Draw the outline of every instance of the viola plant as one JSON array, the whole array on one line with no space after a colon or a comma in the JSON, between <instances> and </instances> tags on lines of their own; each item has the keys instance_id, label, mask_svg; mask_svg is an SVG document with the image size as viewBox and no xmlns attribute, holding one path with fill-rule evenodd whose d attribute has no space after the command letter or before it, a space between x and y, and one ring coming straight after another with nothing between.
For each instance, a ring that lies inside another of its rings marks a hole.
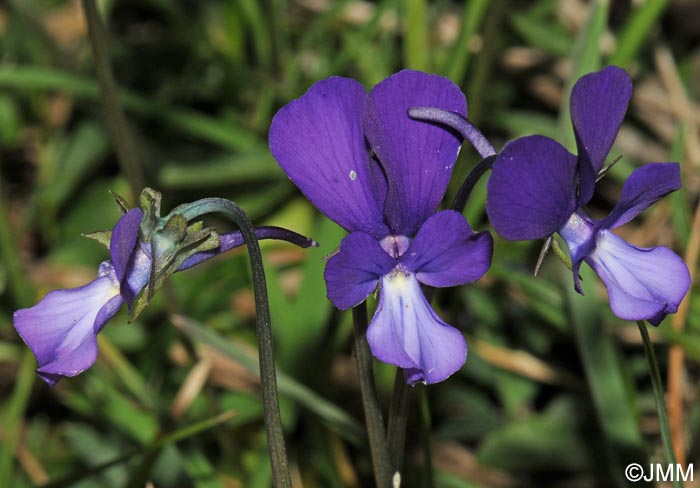
<instances>
[{"instance_id":1,"label":"viola plant","mask_svg":"<svg viewBox=\"0 0 700 488\"><path fill-rule=\"evenodd\" d=\"M84 286L72 289L51 291L35 306L14 312L13 322L16 330L35 355L39 366L37 373L50 387L63 377L76 376L93 365L98 353L97 336L107 322L126 303L130 310L132 320L143 310L155 292L172 273L189 268L219 254L244 244L244 239L240 230L220 235L212 228L203 227L201 220L196 220L202 213L201 201L179 206L164 217L160 217L160 194L148 188L143 191L140 200L140 208L127 209L111 231L99 232L87 235L109 246L110 259L100 264L97 278ZM277 227L257 227L255 231L255 238L284 240L303 247L315 246L315 242L291 231Z\"/></svg>"},{"instance_id":2,"label":"viola plant","mask_svg":"<svg viewBox=\"0 0 700 488\"><path fill-rule=\"evenodd\" d=\"M328 297L337 308L344 310L358 306L379 286L378 305L367 331L367 337L373 356L403 369L408 384L441 382L455 372L465 363L467 350L462 333L442 320L431 307L422 292L420 284L436 287L450 287L477 281L491 264L492 240L488 232L474 232L462 214L449 210L438 211L460 149L460 137L438 126L408 118L408 108L415 106L431 106L467 116L467 102L460 89L446 78L405 69L384 80L367 93L360 83L351 79L334 77L317 82L301 97L282 108L273 119L269 136L270 148L277 161L292 181L319 210L350 233L343 240L337 253L329 259L324 272Z\"/></svg>"},{"instance_id":3,"label":"viola plant","mask_svg":"<svg viewBox=\"0 0 700 488\"><path fill-rule=\"evenodd\" d=\"M581 293L578 271L582 262L588 263L606 285L612 310L618 317L628 320L646 320L655 325L659 324L667 314L675 312L690 286L690 274L682 259L667 247L641 248L629 244L611 231L628 222L663 196L680 188L680 169L678 163L655 163L644 165L633 172L625 183L619 201L610 214L604 219L592 219L583 207L592 199L596 182L606 171L605 162L625 114L632 92L631 81L626 72L614 65L601 70L581 77L572 90L570 107L578 154L574 156L554 140L541 136L524 137L508 143L496 158L488 184L487 213L496 231L507 240L524 240L544 238L557 232L566 243L571 255L575 288Z\"/></svg>"}]
</instances>

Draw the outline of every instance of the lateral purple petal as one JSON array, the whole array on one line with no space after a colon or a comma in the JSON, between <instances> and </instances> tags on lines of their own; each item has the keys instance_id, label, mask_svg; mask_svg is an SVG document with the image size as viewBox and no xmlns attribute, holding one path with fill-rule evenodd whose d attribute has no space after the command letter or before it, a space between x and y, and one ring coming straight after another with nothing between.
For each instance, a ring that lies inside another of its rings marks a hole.
<instances>
[{"instance_id":1,"label":"lateral purple petal","mask_svg":"<svg viewBox=\"0 0 700 488\"><path fill-rule=\"evenodd\" d=\"M544 136L528 136L509 142L498 156L493 166L493 170L488 182L487 211L491 223L497 232L506 239L515 241L544 238L559 230L567 221L577 207L577 185L576 158L557 142Z\"/></svg>"},{"instance_id":2,"label":"lateral purple petal","mask_svg":"<svg viewBox=\"0 0 700 488\"><path fill-rule=\"evenodd\" d=\"M221 243L219 248L213 250L200 252L192 255L183 262L177 271L181 271L187 269L227 251L245 244L241 231L235 231L220 235ZM255 235L258 240L272 239L286 241L303 248L314 247L319 246L315 241L302 235L284 228L273 226L263 226L255 228Z\"/></svg>"},{"instance_id":3,"label":"lateral purple petal","mask_svg":"<svg viewBox=\"0 0 700 488\"><path fill-rule=\"evenodd\" d=\"M101 265L99 277L87 285L77 288L49 292L38 304L33 307L16 311L13 317L13 323L18 333L36 357L39 367L37 372L51 387L62 376L75 376L90 367L97 357L97 334L108 320L114 315L123 302L119 292L114 271L108 261Z\"/></svg>"},{"instance_id":4,"label":"lateral purple petal","mask_svg":"<svg viewBox=\"0 0 700 488\"><path fill-rule=\"evenodd\" d=\"M350 232L360 230L381 238L389 233L383 221L381 208L385 196L375 194L369 168L370 160L369 152L365 142L363 126L363 113L367 96L361 84L354 80L337 77L333 77L314 84L305 95L282 108L274 117L269 134L269 144L273 155L290 179L319 210Z\"/></svg>"},{"instance_id":5,"label":"lateral purple petal","mask_svg":"<svg viewBox=\"0 0 700 488\"><path fill-rule=\"evenodd\" d=\"M611 213L601 224L602 228L613 229L628 222L659 199L668 194L681 188L680 167L678 163L651 163L636 169L625 182L619 201Z\"/></svg>"},{"instance_id":6,"label":"lateral purple petal","mask_svg":"<svg viewBox=\"0 0 700 488\"><path fill-rule=\"evenodd\" d=\"M581 179L581 191L580 200L581 204L587 203L592 196L596 175L600 170L613 144L626 112L632 93L632 85L629 75L619 67L609 66L604 69L581 77L573 87L571 97L571 116L577 143Z\"/></svg>"},{"instance_id":7,"label":"lateral purple petal","mask_svg":"<svg viewBox=\"0 0 700 488\"><path fill-rule=\"evenodd\" d=\"M410 70L404 70L389 77L374 87L370 94L365 121L365 134L387 175L388 192L384 210L384 217L394 235L412 235L437 208L446 190L461 144L460 138L453 132L435 124L411 119L407 114L410 107L433 107L454 112L466 117L467 111L466 99L458 87L446 78Z\"/></svg>"},{"instance_id":8,"label":"lateral purple petal","mask_svg":"<svg viewBox=\"0 0 700 488\"><path fill-rule=\"evenodd\" d=\"M598 233L596 250L584 260L595 270L607 287L612 310L619 317L626 320L648 320L656 326L667 314L676 312L679 304L689 289L691 283L688 269L682 259L666 247L640 248L631 245L610 231L603 230Z\"/></svg>"},{"instance_id":9,"label":"lateral purple petal","mask_svg":"<svg viewBox=\"0 0 700 488\"><path fill-rule=\"evenodd\" d=\"M391 271L399 262L389 256L375 239L367 233L361 232L354 232L343 239L340 246L339 252L328 260L324 273L329 300L339 309L345 310L357 305L365 300L368 295L374 291L381 276Z\"/></svg>"},{"instance_id":10,"label":"lateral purple petal","mask_svg":"<svg viewBox=\"0 0 700 488\"><path fill-rule=\"evenodd\" d=\"M126 274L129 262L137 242L139 229L143 214L141 208L133 208L124 214L118 221L113 229L110 244L110 251L111 259L118 281L121 283Z\"/></svg>"},{"instance_id":11,"label":"lateral purple petal","mask_svg":"<svg viewBox=\"0 0 700 488\"><path fill-rule=\"evenodd\" d=\"M463 215L451 210L446 210L433 215L423 224L406 252L401 256L400 261L408 271L415 272L419 281L425 284L436 287L451 287L476 281L487 271L491 263L493 248L493 240L488 232L474 233Z\"/></svg>"},{"instance_id":12,"label":"lateral purple petal","mask_svg":"<svg viewBox=\"0 0 700 488\"><path fill-rule=\"evenodd\" d=\"M428 384L436 383L444 380L460 369L466 360L467 349L465 340L461 332L441 320L427 302L415 275L398 272L382 278L379 302L374 316L367 331L367 339L374 356L380 360L408 370L405 376L409 384L420 382Z\"/></svg>"}]
</instances>

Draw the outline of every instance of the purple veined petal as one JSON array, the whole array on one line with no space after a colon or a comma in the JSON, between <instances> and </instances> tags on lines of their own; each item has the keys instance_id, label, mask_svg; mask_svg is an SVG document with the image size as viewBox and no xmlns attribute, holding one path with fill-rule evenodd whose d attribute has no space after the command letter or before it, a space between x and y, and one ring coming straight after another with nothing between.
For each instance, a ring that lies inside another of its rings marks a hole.
<instances>
[{"instance_id":1,"label":"purple veined petal","mask_svg":"<svg viewBox=\"0 0 700 488\"><path fill-rule=\"evenodd\" d=\"M419 282L436 287L449 287L473 282L479 279L490 267L493 250L493 240L488 232L473 233L465 217L456 211L445 210L430 217L421 227L408 249L400 258L401 264L408 270L415 273Z\"/></svg>"},{"instance_id":2,"label":"purple veined petal","mask_svg":"<svg viewBox=\"0 0 700 488\"><path fill-rule=\"evenodd\" d=\"M581 179L580 201L582 205L588 202L593 194L596 176L609 153L625 115L632 93L632 85L629 75L618 66L608 66L602 70L581 77L572 89L570 109L577 144Z\"/></svg>"},{"instance_id":3,"label":"purple veined petal","mask_svg":"<svg viewBox=\"0 0 700 488\"><path fill-rule=\"evenodd\" d=\"M16 311L13 317L13 323L18 333L36 356L39 367L37 373L51 386L63 376L75 376L90 367L97 357L97 334L108 320L115 314L123 302L116 280L116 275L112 266L108 261L100 266L100 273L97 279L79 288L51 291L37 304L33 307Z\"/></svg>"},{"instance_id":4,"label":"purple veined petal","mask_svg":"<svg viewBox=\"0 0 700 488\"><path fill-rule=\"evenodd\" d=\"M596 272L607 287L611 307L616 316L626 320L648 320L656 326L667 314L676 312L679 304L689 289L691 283L688 269L682 259L667 247L639 248L631 245L608 230L602 230L598 232L596 249L585 260Z\"/></svg>"},{"instance_id":5,"label":"purple veined petal","mask_svg":"<svg viewBox=\"0 0 700 488\"><path fill-rule=\"evenodd\" d=\"M367 330L367 339L373 354L379 360L408 370L405 376L409 384L420 382L430 384L443 381L460 369L466 360L467 351L466 342L461 332L441 320L428 303L414 274L397 270L392 274L382 277L379 302L374 316Z\"/></svg>"},{"instance_id":6,"label":"purple veined petal","mask_svg":"<svg viewBox=\"0 0 700 488\"><path fill-rule=\"evenodd\" d=\"M139 241L132 255L127 268L125 278L120 285L120 292L122 296L127 303L130 311L135 299L150 280L152 262L147 244Z\"/></svg>"},{"instance_id":7,"label":"purple veined petal","mask_svg":"<svg viewBox=\"0 0 700 488\"><path fill-rule=\"evenodd\" d=\"M497 232L506 239L515 241L545 238L557 231L565 224L577 207L577 185L576 158L557 142L544 136L528 136L509 142L503 149L494 163L492 172L487 185L487 212L491 223Z\"/></svg>"},{"instance_id":8,"label":"purple veined petal","mask_svg":"<svg viewBox=\"0 0 700 488\"><path fill-rule=\"evenodd\" d=\"M362 118L367 96L361 84L354 80L337 77L333 77L314 84L305 95L293 101L278 111L272 122L269 134L269 143L272 154L290 179L319 210L350 232L360 230L380 238L388 234L381 210L385 195L378 195L373 191L378 187L372 183L369 167L370 157L365 141Z\"/></svg>"},{"instance_id":9,"label":"purple veined petal","mask_svg":"<svg viewBox=\"0 0 700 488\"><path fill-rule=\"evenodd\" d=\"M601 228L613 229L628 222L662 197L681 188L680 167L678 163L651 163L636 169L625 182L619 201L608 217L602 221Z\"/></svg>"},{"instance_id":10,"label":"purple veined petal","mask_svg":"<svg viewBox=\"0 0 700 488\"><path fill-rule=\"evenodd\" d=\"M219 248L194 254L185 260L180 266L177 271L181 271L187 269L227 251L245 244L241 231L235 231L220 235L221 240L221 244ZM303 248L314 247L319 246L315 241L300 234L284 228L273 226L262 226L255 228L255 235L258 240L273 239L289 242Z\"/></svg>"},{"instance_id":11,"label":"purple veined petal","mask_svg":"<svg viewBox=\"0 0 700 488\"><path fill-rule=\"evenodd\" d=\"M355 232L345 237L341 243L339 252L329 259L326 265L324 273L329 300L339 309L346 310L363 302L369 294L373 292L377 285L379 278L388 273L398 264L396 260L390 256L372 236L363 232Z\"/></svg>"},{"instance_id":12,"label":"purple veined petal","mask_svg":"<svg viewBox=\"0 0 700 488\"><path fill-rule=\"evenodd\" d=\"M126 275L128 264L134 250L138 237L138 233L143 214L141 208L132 208L120 218L113 229L110 244L110 253L111 259L118 281L121 283Z\"/></svg>"},{"instance_id":13,"label":"purple veined petal","mask_svg":"<svg viewBox=\"0 0 700 488\"><path fill-rule=\"evenodd\" d=\"M409 108L418 106L439 108L466 116L467 110L466 99L458 87L446 78L410 70L404 70L386 79L374 87L370 94L365 119L365 133L387 176L388 191L384 209L384 218L394 235L412 235L437 208L445 193L461 144L460 138L452 131L434 124L411 119L408 115Z\"/></svg>"}]
</instances>

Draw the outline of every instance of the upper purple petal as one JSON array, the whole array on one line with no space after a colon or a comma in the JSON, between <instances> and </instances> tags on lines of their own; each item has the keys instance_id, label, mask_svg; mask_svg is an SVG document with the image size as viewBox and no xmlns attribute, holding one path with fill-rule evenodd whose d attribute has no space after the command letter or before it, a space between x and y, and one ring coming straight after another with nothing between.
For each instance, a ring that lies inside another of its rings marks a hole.
<instances>
[{"instance_id":1,"label":"upper purple petal","mask_svg":"<svg viewBox=\"0 0 700 488\"><path fill-rule=\"evenodd\" d=\"M406 269L416 273L418 280L425 284L436 287L449 287L468 283L478 280L490 267L493 250L493 240L488 232L474 233L463 215L450 209L434 214L423 224L406 252L399 259Z\"/></svg>"},{"instance_id":2,"label":"upper purple petal","mask_svg":"<svg viewBox=\"0 0 700 488\"><path fill-rule=\"evenodd\" d=\"M37 304L33 307L16 311L13 317L13 323L17 331L36 357L39 367L37 372L51 387L61 376L75 376L91 366L95 361L97 354L97 334L108 320L114 315L123 302L119 292L114 271L110 263L105 261L100 267L101 272L98 278L84 286L72 289L51 291Z\"/></svg>"},{"instance_id":3,"label":"upper purple petal","mask_svg":"<svg viewBox=\"0 0 700 488\"><path fill-rule=\"evenodd\" d=\"M668 194L681 188L680 167L678 163L651 163L643 166L634 171L626 181L623 187L619 201L608 217L602 221L601 228L613 229L628 222L659 199Z\"/></svg>"},{"instance_id":4,"label":"upper purple petal","mask_svg":"<svg viewBox=\"0 0 700 488\"><path fill-rule=\"evenodd\" d=\"M110 251L111 259L118 281L121 283L126 274L129 262L137 242L139 229L143 214L140 208L133 208L124 214L118 221L113 229L110 244Z\"/></svg>"},{"instance_id":5,"label":"upper purple petal","mask_svg":"<svg viewBox=\"0 0 700 488\"><path fill-rule=\"evenodd\" d=\"M676 312L679 304L689 289L691 283L689 271L682 259L667 247L639 248L631 245L608 230L602 230L598 233L596 249L585 260L596 272L606 285L612 310L619 317L626 320L648 320L656 326L667 314Z\"/></svg>"},{"instance_id":6,"label":"upper purple petal","mask_svg":"<svg viewBox=\"0 0 700 488\"><path fill-rule=\"evenodd\" d=\"M424 221L436 210L445 193L460 147L460 138L453 132L435 124L411 119L407 114L410 107L432 107L455 112L466 117L467 111L466 99L458 87L447 78L409 70L404 70L386 79L374 87L370 94L365 121L365 132L370 144L386 173L388 182L388 192L384 208L384 217L394 235L413 235Z\"/></svg>"},{"instance_id":7,"label":"upper purple petal","mask_svg":"<svg viewBox=\"0 0 700 488\"><path fill-rule=\"evenodd\" d=\"M509 142L498 156L493 166L493 170L488 182L487 211L491 224L500 235L509 240L527 240L547 237L561 228L577 208L577 187L576 158L557 142L544 136L528 136Z\"/></svg>"},{"instance_id":8,"label":"upper purple petal","mask_svg":"<svg viewBox=\"0 0 700 488\"><path fill-rule=\"evenodd\" d=\"M414 274L398 271L382 278L378 306L367 331L367 339L374 356L380 360L407 370L406 379L410 385L420 381L429 384L439 382L444 380L460 369L466 360L467 348L462 333L440 319L428 303Z\"/></svg>"},{"instance_id":9,"label":"upper purple petal","mask_svg":"<svg viewBox=\"0 0 700 488\"><path fill-rule=\"evenodd\" d=\"M632 85L629 75L619 67L609 66L604 69L581 77L573 87L571 98L570 111L577 143L581 181L580 200L581 204L587 203L593 195L596 175L600 170L613 144L626 112L632 93Z\"/></svg>"},{"instance_id":10,"label":"upper purple petal","mask_svg":"<svg viewBox=\"0 0 700 488\"><path fill-rule=\"evenodd\" d=\"M385 195L376 195L369 168L370 156L365 140L363 126L363 114L367 96L361 84L351 79L333 77L314 84L305 95L291 102L277 112L270 127L269 142L272 154L292 181L317 208L348 231L360 230L372 234L379 239L389 233L383 221L381 206Z\"/></svg>"},{"instance_id":11,"label":"upper purple petal","mask_svg":"<svg viewBox=\"0 0 700 488\"><path fill-rule=\"evenodd\" d=\"M339 309L345 310L355 306L365 300L368 295L374 291L381 276L388 273L398 264L397 260L391 257L372 236L363 232L354 232L344 238L337 253L327 261L324 273L329 300Z\"/></svg>"}]
</instances>

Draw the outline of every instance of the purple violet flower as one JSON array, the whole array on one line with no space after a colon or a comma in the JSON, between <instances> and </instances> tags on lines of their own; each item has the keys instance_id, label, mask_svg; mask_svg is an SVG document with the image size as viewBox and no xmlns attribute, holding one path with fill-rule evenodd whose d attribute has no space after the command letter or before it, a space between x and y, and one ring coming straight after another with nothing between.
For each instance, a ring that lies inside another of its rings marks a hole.
<instances>
[{"instance_id":1,"label":"purple violet flower","mask_svg":"<svg viewBox=\"0 0 700 488\"><path fill-rule=\"evenodd\" d=\"M109 319L113 317L126 301L130 309L135 299L149 281L152 269L151 248L139 240L139 229L143 216L141 208L133 208L122 216L113 229L109 247L111 259L100 264L97 278L86 285L72 289L51 291L37 304L32 307L15 311L12 321L18 333L34 354L39 366L36 373L51 387L63 377L71 377L79 374L94 365L98 353L97 336ZM218 248L193 254L178 267L177 271L184 270L221 253L244 244L241 231L219 235L221 244ZM255 229L257 239L278 239L287 240L303 247L313 246L317 243L288 230L275 227L260 227Z\"/></svg>"},{"instance_id":2,"label":"purple violet flower","mask_svg":"<svg viewBox=\"0 0 700 488\"><path fill-rule=\"evenodd\" d=\"M434 125L410 119L406 113L412 106L432 106L466 115L466 99L457 86L445 78L409 70L404 70L382 81L367 94L361 84L352 79L333 77L317 82L305 95L282 108L272 122L269 137L271 151L283 170L317 208L349 232L342 242L338 253L328 260L325 271L328 297L337 308L344 310L360 304L379 286L379 303L367 331L367 338L374 356L383 361L403 368L407 383L436 383L449 377L465 363L467 350L463 334L440 319L425 298L419 283L437 287L449 287L476 281L486 272L491 262L492 240L488 232L474 233L463 215L450 210L436 212L446 190L460 147L460 139L451 132Z\"/></svg>"},{"instance_id":3,"label":"purple violet flower","mask_svg":"<svg viewBox=\"0 0 700 488\"><path fill-rule=\"evenodd\" d=\"M624 117L632 92L631 80L625 71L615 66L609 66L603 70L583 76L574 86L571 96L571 114L579 156L572 155L557 142L542 136L523 137L507 144L496 159L488 185L487 212L496 231L507 240L524 240L544 238L558 232L565 241L571 254L575 288L581 293L578 270L582 262L588 263L607 286L612 311L619 317L628 320L646 320L657 326L667 314L675 312L690 286L689 272L682 259L666 247L642 248L632 246L611 231L628 222L663 196L680 188L680 169L678 163L655 163L644 165L633 172L625 183L618 203L607 218L600 220L591 219L583 208L593 196L595 184Z\"/></svg>"}]
</instances>

